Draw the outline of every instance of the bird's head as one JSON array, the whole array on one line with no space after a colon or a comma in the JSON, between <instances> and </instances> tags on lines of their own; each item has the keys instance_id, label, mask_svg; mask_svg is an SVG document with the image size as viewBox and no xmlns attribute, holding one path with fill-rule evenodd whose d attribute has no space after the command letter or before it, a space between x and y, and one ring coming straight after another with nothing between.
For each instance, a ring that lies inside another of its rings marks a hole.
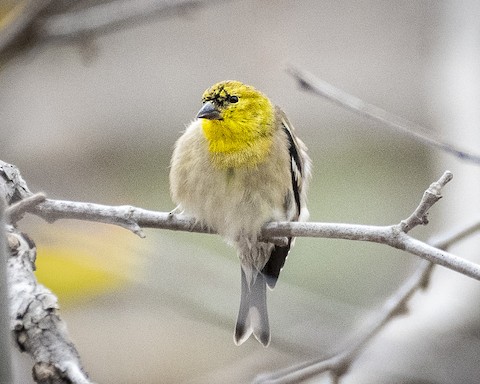
<instances>
[{"instance_id":1,"label":"bird's head","mask_svg":"<svg viewBox=\"0 0 480 384\"><path fill-rule=\"evenodd\" d=\"M202 97L203 105L196 117L202 119L202 126L206 136L210 141L215 140L250 141L256 137L268 135L272 130L272 126L274 122L274 107L268 98L262 93L251 86L246 85L238 81L224 81L216 84L205 91Z\"/></svg>"},{"instance_id":2,"label":"bird's head","mask_svg":"<svg viewBox=\"0 0 480 384\"><path fill-rule=\"evenodd\" d=\"M201 125L204 135L208 142L208 149L216 166L220 168L233 168L247 166L255 166L266 158L271 149L273 133L275 129L275 108L268 98L262 93L254 88L237 81L224 81L214 85L205 91L202 97L203 105L196 117L201 120Z\"/></svg>"}]
</instances>

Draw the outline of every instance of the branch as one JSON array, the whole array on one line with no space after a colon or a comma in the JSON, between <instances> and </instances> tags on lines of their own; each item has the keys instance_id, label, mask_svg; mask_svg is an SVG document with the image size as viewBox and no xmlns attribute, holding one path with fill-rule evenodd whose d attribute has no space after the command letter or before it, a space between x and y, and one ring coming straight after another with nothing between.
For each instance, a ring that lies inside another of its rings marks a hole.
<instances>
[{"instance_id":1,"label":"branch","mask_svg":"<svg viewBox=\"0 0 480 384\"><path fill-rule=\"evenodd\" d=\"M2 254L4 244L0 240L0 266L7 260L7 279L0 278L0 283L7 281L8 287L10 324L16 341L21 350L30 354L36 362L33 368L33 376L36 383L73 384L87 384L91 383L82 367L77 350L69 338L66 330L66 326L57 313L58 308L56 296L46 288L38 283L34 274L36 253L35 243L11 225L6 226L2 219L0 225L1 230L7 229L7 235L9 250L8 257ZM32 194L29 190L18 169L13 165L0 161L0 204L6 199L11 205L5 212L6 219L14 222L20 219L24 212L34 209L36 205L45 200L45 194ZM8 354L2 352L0 366L8 362ZM2 287L0 294L6 292ZM0 380L6 383L12 380ZM0 211L4 212L2 203ZM2 303L2 308L8 307ZM2 341L0 347L4 347Z\"/></svg>"},{"instance_id":2,"label":"branch","mask_svg":"<svg viewBox=\"0 0 480 384\"><path fill-rule=\"evenodd\" d=\"M8 313L3 309L0 313L0 383L9 383L13 382L11 368L11 351L10 344L9 321ZM0 196L0 308L4 309L8 307L8 297L7 293L8 289L6 267L7 254L6 235L4 230L5 226L5 219L4 215L6 206L4 198Z\"/></svg>"},{"instance_id":3,"label":"branch","mask_svg":"<svg viewBox=\"0 0 480 384\"><path fill-rule=\"evenodd\" d=\"M452 172L446 171L438 181L431 184L424 194L420 203L413 213L405 220L401 220L400 226L401 231L406 233L415 227L419 225L424 225L428 224L427 214L429 209L442 197L441 190L453 177Z\"/></svg>"},{"instance_id":4,"label":"branch","mask_svg":"<svg viewBox=\"0 0 480 384\"><path fill-rule=\"evenodd\" d=\"M36 253L35 244L25 235L19 232L12 226L8 226L8 242L10 246L10 255L8 259L8 276L11 325L17 343L21 350L30 354L35 361L33 369L33 376L36 383L75 384L87 384L91 383L81 364L78 352L69 338L65 324L60 318L57 312L58 308L56 296L44 286L38 283L34 274Z\"/></svg>"},{"instance_id":5,"label":"branch","mask_svg":"<svg viewBox=\"0 0 480 384\"><path fill-rule=\"evenodd\" d=\"M141 227L195 232L202 233L216 233L200 224L193 218L183 215L179 215L166 212L158 212L127 205L119 206L111 206L89 203L47 199L44 203L39 204L33 208L32 213L33 213L49 222L53 222L60 219L72 219L99 222L109 224L118 225L129 230L143 238L145 236Z\"/></svg>"},{"instance_id":6,"label":"branch","mask_svg":"<svg viewBox=\"0 0 480 384\"><path fill-rule=\"evenodd\" d=\"M261 235L263 239L290 237L307 237L330 238L374 242L388 245L394 248L400 249L480 281L480 269L479 265L427 244L408 235L406 231L420 224L425 224L425 216L429 208L441 197L440 190L451 178L451 173L447 172L426 191L421 203L410 217L399 224L387 226L378 226L332 223L286 222L272 222L265 225ZM110 206L98 204L46 199L48 200L33 207L32 212L50 222L60 219L72 219L93 221L118 225L128 229L141 237L145 236L141 228L151 228L175 230L204 233L215 233L214 231L198 223L194 218L182 215L147 210L131 206Z\"/></svg>"},{"instance_id":7,"label":"branch","mask_svg":"<svg viewBox=\"0 0 480 384\"><path fill-rule=\"evenodd\" d=\"M434 137L422 126L396 115L347 93L305 71L290 65L286 71L297 80L302 89L324 98L346 109L348 109L362 116L381 123L393 128L401 131L427 145L441 150L451 154L463 160L469 161L476 164L480 164L480 156L476 154L472 154L445 141Z\"/></svg>"},{"instance_id":8,"label":"branch","mask_svg":"<svg viewBox=\"0 0 480 384\"><path fill-rule=\"evenodd\" d=\"M0 194L6 201L7 205L17 202L23 199L27 198L33 194L29 189L25 181L22 177L17 167L11 164L4 162L0 160Z\"/></svg>"},{"instance_id":9,"label":"branch","mask_svg":"<svg viewBox=\"0 0 480 384\"><path fill-rule=\"evenodd\" d=\"M33 209L37 205L42 202L46 200L46 196L41 193L37 193L23 199L9 206L5 213L9 223L14 224L23 218L24 213Z\"/></svg>"},{"instance_id":10,"label":"branch","mask_svg":"<svg viewBox=\"0 0 480 384\"><path fill-rule=\"evenodd\" d=\"M9 46L27 30L36 18L49 4L51 0L24 0L16 3L14 6L4 18L0 24L0 52L7 48Z\"/></svg>"},{"instance_id":11,"label":"branch","mask_svg":"<svg viewBox=\"0 0 480 384\"><path fill-rule=\"evenodd\" d=\"M432 264L426 261L422 261L412 275L387 299L361 337L359 338L343 351L329 358L304 363L268 374L259 375L253 382L257 384L278 384L297 383L330 370L333 378L338 378L347 372L351 364L365 346L392 318L403 312L407 301L422 285L432 269Z\"/></svg>"},{"instance_id":12,"label":"branch","mask_svg":"<svg viewBox=\"0 0 480 384\"><path fill-rule=\"evenodd\" d=\"M88 42L92 36L114 32L127 27L153 20L162 16L169 16L183 14L209 4L228 0L138 0L102 0L78 1L73 0L58 2L50 0L24 0L18 2L0 24L0 63L4 63L33 46L54 41L71 42L75 41L83 43Z\"/></svg>"},{"instance_id":13,"label":"branch","mask_svg":"<svg viewBox=\"0 0 480 384\"><path fill-rule=\"evenodd\" d=\"M123 0L114 0L111 1L95 4L83 9L75 9L64 13L51 15L45 18L42 24L41 35L43 39L57 39L70 40L78 38L87 34L103 34L115 31L125 26L137 24L162 16L166 16L194 10L199 8L205 4L211 2L217 2L220 0L172 0L166 0L162 1L154 0L143 0L139 1Z\"/></svg>"}]
</instances>

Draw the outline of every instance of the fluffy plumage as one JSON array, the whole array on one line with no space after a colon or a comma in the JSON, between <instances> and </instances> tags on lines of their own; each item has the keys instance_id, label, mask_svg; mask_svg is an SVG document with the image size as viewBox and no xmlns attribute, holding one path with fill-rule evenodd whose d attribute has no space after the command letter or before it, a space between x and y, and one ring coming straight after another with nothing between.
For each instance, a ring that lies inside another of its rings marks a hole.
<instances>
[{"instance_id":1,"label":"fluffy plumage","mask_svg":"<svg viewBox=\"0 0 480 384\"><path fill-rule=\"evenodd\" d=\"M280 108L274 106L266 96L252 87L236 81L223 81L206 90L203 96L203 105L197 116L177 142L171 161L170 182L172 198L179 208L215 230L231 244L235 246L241 265L242 297L234 336L236 344L240 344L252 334L265 346L270 342L270 334L266 300L266 286L274 287L293 240L289 238L286 246L280 246L258 240L262 226L268 221L290 221L305 220L309 217L306 205L306 184L310 174L310 160L306 153L306 147L295 135L293 128Z\"/></svg>"}]
</instances>

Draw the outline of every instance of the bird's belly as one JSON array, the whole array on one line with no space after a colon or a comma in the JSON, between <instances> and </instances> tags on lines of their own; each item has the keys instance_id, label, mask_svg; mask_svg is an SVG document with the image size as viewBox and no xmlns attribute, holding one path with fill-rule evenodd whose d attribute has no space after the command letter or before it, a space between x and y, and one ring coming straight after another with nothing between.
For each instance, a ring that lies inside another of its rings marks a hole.
<instances>
[{"instance_id":1,"label":"bird's belly","mask_svg":"<svg viewBox=\"0 0 480 384\"><path fill-rule=\"evenodd\" d=\"M283 210L283 202L284 198L279 190L286 189L281 185L275 185L275 180L268 182L256 176L254 170L217 170L209 172L210 178L199 180L198 175L206 175L201 172L191 172L189 181L185 184L185 196L190 196L181 202L185 212L191 214L229 240L237 241L239 237L257 237L264 223L273 220L285 220L285 214Z\"/></svg>"}]
</instances>

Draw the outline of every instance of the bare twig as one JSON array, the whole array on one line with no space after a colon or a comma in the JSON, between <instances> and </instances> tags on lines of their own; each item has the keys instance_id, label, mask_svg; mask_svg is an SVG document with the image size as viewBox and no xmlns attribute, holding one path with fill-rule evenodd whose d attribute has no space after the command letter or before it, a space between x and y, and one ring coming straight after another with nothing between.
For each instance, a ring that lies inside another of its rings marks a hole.
<instances>
[{"instance_id":1,"label":"bare twig","mask_svg":"<svg viewBox=\"0 0 480 384\"><path fill-rule=\"evenodd\" d=\"M429 188L425 192L420 203L413 213L406 220L402 220L400 224L401 230L406 233L418 225L424 225L428 224L427 214L429 209L442 197L441 190L453 177L452 172L446 171L439 180L431 184Z\"/></svg>"},{"instance_id":2,"label":"bare twig","mask_svg":"<svg viewBox=\"0 0 480 384\"><path fill-rule=\"evenodd\" d=\"M22 218L24 213L31 210L34 206L46 200L46 195L42 193L38 193L32 195L13 204L9 206L6 212L7 221L12 224L14 224Z\"/></svg>"},{"instance_id":3,"label":"bare twig","mask_svg":"<svg viewBox=\"0 0 480 384\"><path fill-rule=\"evenodd\" d=\"M57 312L58 308L57 299L53 293L37 282L34 272L35 266L36 248L32 241L13 227L9 225L8 234L10 249L10 256L7 261L8 267L8 276L11 326L17 343L21 350L30 354L34 360L33 375L35 382L43 384L51 383L62 384L87 384L91 383L82 367L78 353L67 333L65 324L60 318Z\"/></svg>"},{"instance_id":4,"label":"bare twig","mask_svg":"<svg viewBox=\"0 0 480 384\"><path fill-rule=\"evenodd\" d=\"M480 156L475 154L470 153L438 138L433 137L432 133L420 125L403 118L362 100L343 91L303 70L293 66L288 66L287 72L295 78L303 89L317 95L325 98L335 103L360 115L382 123L392 128L399 130L432 147L442 150L459 158L473 163L480 164Z\"/></svg>"}]
</instances>

